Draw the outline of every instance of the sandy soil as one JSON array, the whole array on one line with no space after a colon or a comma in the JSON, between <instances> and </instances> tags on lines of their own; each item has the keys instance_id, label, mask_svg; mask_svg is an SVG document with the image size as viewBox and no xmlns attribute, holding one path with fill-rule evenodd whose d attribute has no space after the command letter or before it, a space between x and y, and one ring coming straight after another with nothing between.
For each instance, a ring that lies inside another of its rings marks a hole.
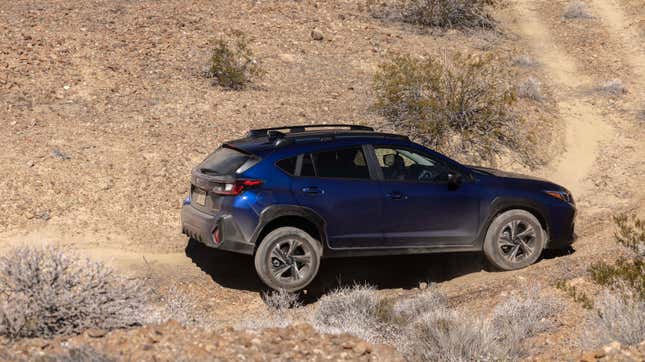
<instances>
[{"instance_id":1,"label":"sandy soil","mask_svg":"<svg viewBox=\"0 0 645 362\"><path fill-rule=\"evenodd\" d=\"M412 293L420 281L438 282L454 302L480 311L516 289L539 284L549 293L561 293L553 288L554 281L582 276L591 262L615 256L610 216L625 210L645 214L645 11L635 0L589 0L593 19L562 19L566 1L514 0L497 12L501 32L436 32L371 17L357 2L341 1L323 2L167 2L91 1L83 6L63 1L6 3L0 11L0 142L6 149L0 156L0 251L17 244L52 242L66 245L135 275L148 276L161 292L173 286L211 307L212 318L223 325L233 325L262 308L261 287L248 257L220 252L191 243L179 233L178 216L181 201L187 191L189 168L225 139L241 135L247 128L287 123L344 121L378 125L382 120L371 111L371 75L385 55L392 52L440 53L444 50L477 51L485 47L509 57L527 53L539 65L518 72L540 78L548 96L543 104L521 103L531 123L544 135L541 146L550 162L532 170L509 162L503 166L554 180L572 190L579 206L575 252L549 255L531 267L515 272L487 272L480 255L417 256L331 260L322 264L321 277L311 289L308 301L314 303L318 295L340 283L368 282L393 295ZM251 35L267 76L248 91L230 92L214 87L202 75L213 40L230 29L241 29ZM550 356L579 348L575 342L581 308L572 301L557 333L537 341L533 355ZM598 88L616 77L624 83L626 94L608 95ZM308 36L314 27L322 30L326 38L319 43ZM54 156L56 149L70 159Z\"/></svg>"}]
</instances>

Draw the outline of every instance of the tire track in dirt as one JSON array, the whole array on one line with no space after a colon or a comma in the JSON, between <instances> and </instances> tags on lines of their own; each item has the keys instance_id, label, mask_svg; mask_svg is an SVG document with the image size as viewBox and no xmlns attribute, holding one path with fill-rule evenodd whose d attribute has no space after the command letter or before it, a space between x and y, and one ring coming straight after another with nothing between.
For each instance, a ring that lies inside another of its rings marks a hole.
<instances>
[{"instance_id":1,"label":"tire track in dirt","mask_svg":"<svg viewBox=\"0 0 645 362\"><path fill-rule=\"evenodd\" d=\"M553 40L548 28L540 19L541 14L532 7L533 2L522 0L513 4L518 20L518 31L521 37L527 42L527 46L537 58L550 82L556 99L561 116L565 121L565 152L548 166L544 170L548 178L567 187L579 198L590 190L590 183L587 177L591 172L599 150L599 144L610 139L614 131L611 126L604 122L601 110L597 109L589 100L585 98L583 90L590 88L592 83L590 78L580 71L574 59L562 50L558 46Z\"/></svg>"},{"instance_id":2,"label":"tire track in dirt","mask_svg":"<svg viewBox=\"0 0 645 362\"><path fill-rule=\"evenodd\" d=\"M638 78L629 80L637 85L637 96L641 95L645 86L645 48L638 32L630 23L619 4L612 0L590 0L596 14L604 25L608 28L610 35L616 43L622 43L624 52L625 62L631 67L632 71Z\"/></svg>"},{"instance_id":3,"label":"tire track in dirt","mask_svg":"<svg viewBox=\"0 0 645 362\"><path fill-rule=\"evenodd\" d=\"M632 124L625 124L625 132L629 132L636 140L645 137L642 128L638 127L639 117L645 117L645 45L639 32L634 25L636 23L635 19L630 19L616 0L590 0L595 14L607 29L613 42L622 45L620 54L624 62L630 69L631 73L626 80L629 85L629 93L624 96L628 110L635 115L636 121ZM643 159L645 159L645 148L642 142L637 141L629 154L624 153L625 163L636 175L635 179L639 180L638 173L643 173ZM645 197L645 185L641 182L632 186L634 190L634 200L638 209L643 209L642 201Z\"/></svg>"}]
</instances>

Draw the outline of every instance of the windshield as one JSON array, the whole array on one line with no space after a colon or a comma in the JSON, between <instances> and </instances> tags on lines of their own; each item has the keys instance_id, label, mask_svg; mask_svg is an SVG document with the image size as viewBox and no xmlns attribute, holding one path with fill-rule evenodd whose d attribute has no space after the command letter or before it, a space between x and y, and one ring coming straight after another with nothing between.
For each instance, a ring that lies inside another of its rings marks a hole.
<instances>
[{"instance_id":1,"label":"windshield","mask_svg":"<svg viewBox=\"0 0 645 362\"><path fill-rule=\"evenodd\" d=\"M201 172L205 173L221 175L231 175L249 160L253 157L253 156L231 148L224 146L219 148L205 159L199 166Z\"/></svg>"}]
</instances>

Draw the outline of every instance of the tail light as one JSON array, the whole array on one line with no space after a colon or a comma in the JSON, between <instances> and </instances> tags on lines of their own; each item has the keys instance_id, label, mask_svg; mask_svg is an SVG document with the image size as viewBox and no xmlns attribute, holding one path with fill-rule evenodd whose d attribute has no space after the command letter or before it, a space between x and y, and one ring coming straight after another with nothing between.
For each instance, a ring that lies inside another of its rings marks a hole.
<instances>
[{"instance_id":1,"label":"tail light","mask_svg":"<svg viewBox=\"0 0 645 362\"><path fill-rule=\"evenodd\" d=\"M250 188L256 187L262 184L262 180L247 179L242 180L237 180L230 182L220 183L211 190L216 194L223 195L231 195L233 196L238 195Z\"/></svg>"}]
</instances>

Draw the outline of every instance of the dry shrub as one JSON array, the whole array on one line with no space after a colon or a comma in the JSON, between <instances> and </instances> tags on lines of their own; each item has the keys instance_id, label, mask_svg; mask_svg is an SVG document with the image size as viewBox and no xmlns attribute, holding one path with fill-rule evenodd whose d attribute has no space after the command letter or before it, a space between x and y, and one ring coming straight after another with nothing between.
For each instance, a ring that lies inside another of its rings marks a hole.
<instances>
[{"instance_id":1,"label":"dry shrub","mask_svg":"<svg viewBox=\"0 0 645 362\"><path fill-rule=\"evenodd\" d=\"M263 293L263 299L269 309L280 312L294 308L298 308L302 306L299 295L296 293L292 293L282 289L275 291L267 292Z\"/></svg>"},{"instance_id":2,"label":"dry shrub","mask_svg":"<svg viewBox=\"0 0 645 362\"><path fill-rule=\"evenodd\" d=\"M607 94L613 96L619 96L628 92L620 79L613 79L602 84L598 89L599 91Z\"/></svg>"},{"instance_id":3,"label":"dry shrub","mask_svg":"<svg viewBox=\"0 0 645 362\"><path fill-rule=\"evenodd\" d=\"M601 345L616 340L625 344L633 344L638 343L645 339L645 221L640 219L635 215L622 214L613 218L616 225L615 242L625 248L626 256L620 256L614 265L603 262L593 263L589 270L592 278L596 283L606 288L600 298L595 301L596 312L589 321L590 326L586 338L588 344Z\"/></svg>"},{"instance_id":4,"label":"dry shrub","mask_svg":"<svg viewBox=\"0 0 645 362\"><path fill-rule=\"evenodd\" d=\"M390 339L392 326L387 323L389 317L382 309L390 307L373 287L365 285L357 285L351 288L347 287L340 288L324 296L320 299L318 307L313 317L313 326L322 332L335 334L348 333L374 343L381 343Z\"/></svg>"},{"instance_id":5,"label":"dry shrub","mask_svg":"<svg viewBox=\"0 0 645 362\"><path fill-rule=\"evenodd\" d=\"M563 16L568 19L587 19L592 18L588 7L585 3L581 1L576 0L569 3L566 8L564 12Z\"/></svg>"},{"instance_id":6,"label":"dry shrub","mask_svg":"<svg viewBox=\"0 0 645 362\"><path fill-rule=\"evenodd\" d=\"M558 300L540 297L535 290L508 298L496 307L490 318L482 318L474 316L467 311L449 308L448 299L433 286L413 297L396 302L379 295L374 289L364 286L356 286L352 288L342 288L321 298L319 307L314 316L314 325L318 330L328 333L350 333L372 342L392 344L410 360L421 361L510 360L522 357L526 352L523 343L526 339L544 331L551 326L549 320L562 309Z\"/></svg>"},{"instance_id":7,"label":"dry shrub","mask_svg":"<svg viewBox=\"0 0 645 362\"><path fill-rule=\"evenodd\" d=\"M427 26L446 28L495 28L495 22L489 13L488 8L494 4L495 0L402 0L399 5L403 21L410 23Z\"/></svg>"},{"instance_id":8,"label":"dry shrub","mask_svg":"<svg viewBox=\"0 0 645 362\"><path fill-rule=\"evenodd\" d=\"M595 312L587 322L585 338L585 344L592 346L600 346L613 341L618 341L623 344L633 345L645 340L645 301L635 293L631 292L627 289L623 288L621 293L618 293L614 290L605 290L599 299L598 297L595 302Z\"/></svg>"},{"instance_id":9,"label":"dry shrub","mask_svg":"<svg viewBox=\"0 0 645 362\"><path fill-rule=\"evenodd\" d=\"M523 82L518 86L517 92L519 97L541 102L544 98L541 91L541 85L540 81L532 77L529 77Z\"/></svg>"},{"instance_id":10,"label":"dry shrub","mask_svg":"<svg viewBox=\"0 0 645 362\"><path fill-rule=\"evenodd\" d=\"M249 47L250 41L242 32L236 31L232 35L232 40L219 39L216 43L215 47L212 53L208 75L214 79L214 83L229 89L238 90L245 88L252 81L254 77L259 77L264 73L254 56L253 52Z\"/></svg>"},{"instance_id":11,"label":"dry shrub","mask_svg":"<svg viewBox=\"0 0 645 362\"><path fill-rule=\"evenodd\" d=\"M19 247L10 251L0 259L0 334L11 338L34 337L47 337L77 334L88 328L114 329L136 325L142 322L147 297L140 282L115 275L112 270L101 263L84 259L55 247Z\"/></svg>"},{"instance_id":12,"label":"dry shrub","mask_svg":"<svg viewBox=\"0 0 645 362\"><path fill-rule=\"evenodd\" d=\"M375 109L380 113L400 132L407 133L421 143L470 162L485 161L492 163L503 152L513 150L522 162L530 164L535 162L529 155L535 144L534 138L521 126L523 121L511 108L517 100L513 88L507 80L511 78L506 69L497 63L491 54L477 57L457 54L452 57L428 57L421 59L406 55L398 55L381 64L374 78L374 88L376 95Z\"/></svg>"},{"instance_id":13,"label":"dry shrub","mask_svg":"<svg viewBox=\"0 0 645 362\"><path fill-rule=\"evenodd\" d=\"M615 239L616 243L627 249L628 255L619 257L614 265L603 262L599 262L592 264L589 270L592 278L596 283L606 287L617 289L623 289L625 287L645 301L645 221L640 219L634 215L629 216L624 213L613 218L616 225Z\"/></svg>"},{"instance_id":14,"label":"dry shrub","mask_svg":"<svg viewBox=\"0 0 645 362\"><path fill-rule=\"evenodd\" d=\"M164 293L160 297L156 306L150 308L146 322L158 324L173 320L177 321L184 325L191 326L196 326L208 330L212 330L220 326L219 321L214 318L209 306L205 304L197 298L186 291L186 287L181 287L177 285L171 287Z\"/></svg>"},{"instance_id":15,"label":"dry shrub","mask_svg":"<svg viewBox=\"0 0 645 362\"><path fill-rule=\"evenodd\" d=\"M249 329L258 330L267 328L286 327L294 323L295 320L299 319L300 315L303 310L299 294L295 293L291 293L284 290L279 290L262 293L262 297L266 306L265 310L260 312L260 314L244 320L237 326L243 329Z\"/></svg>"}]
</instances>

